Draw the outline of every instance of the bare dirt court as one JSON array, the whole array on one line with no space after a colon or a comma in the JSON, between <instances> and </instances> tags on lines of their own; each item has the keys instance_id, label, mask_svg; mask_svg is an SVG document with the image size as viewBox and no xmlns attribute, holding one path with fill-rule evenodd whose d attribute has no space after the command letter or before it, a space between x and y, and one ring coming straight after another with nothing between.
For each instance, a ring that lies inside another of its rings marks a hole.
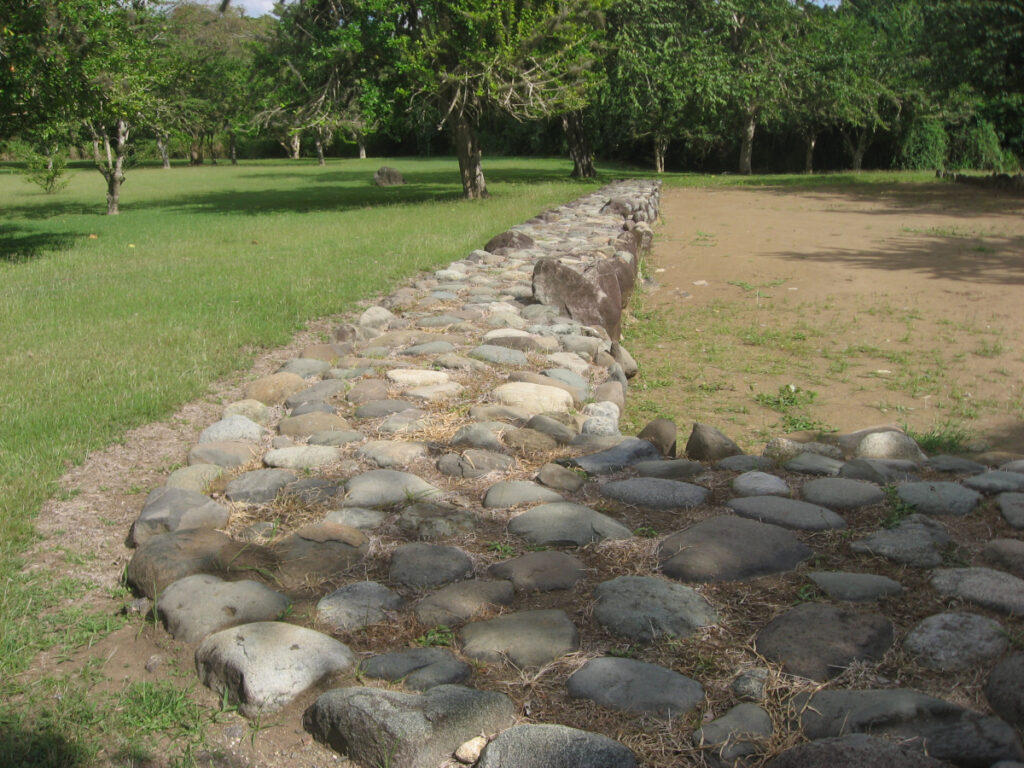
<instances>
[{"instance_id":1,"label":"bare dirt court","mask_svg":"<svg viewBox=\"0 0 1024 768\"><path fill-rule=\"evenodd\" d=\"M1024 451L1024 198L945 182L926 184L736 188L665 189L651 273L656 285L645 295L628 343L640 363L643 418L654 413L675 417L683 428L690 420L714 423L752 451L778 430L780 414L756 400L789 385L818 394L802 411L817 427L848 431L880 423L905 424L916 432L963 426L974 449Z\"/></svg>"}]
</instances>

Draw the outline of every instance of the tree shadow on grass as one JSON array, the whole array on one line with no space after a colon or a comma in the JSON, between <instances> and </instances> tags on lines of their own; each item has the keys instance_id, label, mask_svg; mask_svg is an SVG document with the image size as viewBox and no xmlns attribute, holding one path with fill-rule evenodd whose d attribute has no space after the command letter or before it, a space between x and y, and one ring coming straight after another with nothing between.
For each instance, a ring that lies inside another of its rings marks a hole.
<instances>
[{"instance_id":1,"label":"tree shadow on grass","mask_svg":"<svg viewBox=\"0 0 1024 768\"><path fill-rule=\"evenodd\" d=\"M74 237L72 233L66 232L40 232L26 229L10 224L0 224L0 263L21 263L33 260L46 253L68 247L72 244Z\"/></svg>"},{"instance_id":2,"label":"tree shadow on grass","mask_svg":"<svg viewBox=\"0 0 1024 768\"><path fill-rule=\"evenodd\" d=\"M55 732L53 728L38 728L31 730L9 729L3 721L2 713L0 713L0 765L12 768L76 768L87 765L91 762L91 756L88 750Z\"/></svg>"}]
</instances>

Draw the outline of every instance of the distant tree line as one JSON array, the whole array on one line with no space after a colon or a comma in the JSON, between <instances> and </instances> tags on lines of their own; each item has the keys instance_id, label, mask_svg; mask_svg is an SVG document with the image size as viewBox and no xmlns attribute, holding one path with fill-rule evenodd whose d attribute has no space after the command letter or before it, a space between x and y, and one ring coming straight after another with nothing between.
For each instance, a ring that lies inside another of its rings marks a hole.
<instances>
[{"instance_id":1,"label":"distant tree line","mask_svg":"<svg viewBox=\"0 0 1024 768\"><path fill-rule=\"evenodd\" d=\"M120 185L140 138L169 165L173 153L195 165L275 150L296 158L312 147L322 164L328 154L427 153L455 149L466 198L486 196L482 154L568 154L576 176L594 175L594 157L649 163L656 169L750 172L878 167L1016 169L1024 148L1024 5L1018 0L844 0L833 8L805 0L291 0L276 5L274 15L252 19L233 6L150 0L0 0L0 139L17 149L45 186L55 188L71 147L84 147L107 183L108 213L117 213Z\"/></svg>"}]
</instances>

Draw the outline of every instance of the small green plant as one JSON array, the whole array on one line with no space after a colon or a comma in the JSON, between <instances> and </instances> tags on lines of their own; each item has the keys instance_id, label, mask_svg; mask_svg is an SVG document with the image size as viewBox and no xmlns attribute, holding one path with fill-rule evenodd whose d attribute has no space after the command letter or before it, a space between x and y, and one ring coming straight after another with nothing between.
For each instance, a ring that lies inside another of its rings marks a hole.
<instances>
[{"instance_id":1,"label":"small green plant","mask_svg":"<svg viewBox=\"0 0 1024 768\"><path fill-rule=\"evenodd\" d=\"M509 544L495 541L487 542L486 550L495 553L502 558L507 558L515 555L515 548Z\"/></svg>"},{"instance_id":2,"label":"small green plant","mask_svg":"<svg viewBox=\"0 0 1024 768\"><path fill-rule=\"evenodd\" d=\"M816 585L811 583L801 586L796 595L795 602L796 603L810 602L816 599L818 595L818 589Z\"/></svg>"},{"instance_id":3,"label":"small green plant","mask_svg":"<svg viewBox=\"0 0 1024 768\"><path fill-rule=\"evenodd\" d=\"M792 384L788 384L780 387L777 393L773 394L765 393L756 394L755 399L759 404L782 413L795 408L803 408L817 400L817 392L812 390L806 390Z\"/></svg>"},{"instance_id":4,"label":"small green plant","mask_svg":"<svg viewBox=\"0 0 1024 768\"><path fill-rule=\"evenodd\" d=\"M915 512L914 508L908 504L898 495L897 486L893 485L888 485L882 488L887 497L889 510L886 516L880 524L885 528L892 528L899 524L905 518Z\"/></svg>"},{"instance_id":5,"label":"small green plant","mask_svg":"<svg viewBox=\"0 0 1024 768\"><path fill-rule=\"evenodd\" d=\"M129 684L122 695L122 718L126 726L138 733L146 734L162 732L197 734L202 731L205 724L203 709L191 699L189 690L180 688L168 682L154 682L144 681Z\"/></svg>"},{"instance_id":6,"label":"small green plant","mask_svg":"<svg viewBox=\"0 0 1024 768\"><path fill-rule=\"evenodd\" d=\"M927 454L959 453L965 450L967 443L971 437L970 431L959 422L948 420L943 422L934 424L927 431L919 432L912 429L907 425L903 424L905 433L916 441L920 448Z\"/></svg>"},{"instance_id":7,"label":"small green plant","mask_svg":"<svg viewBox=\"0 0 1024 768\"><path fill-rule=\"evenodd\" d=\"M660 534L656 528L649 526L640 526L633 531L634 535L643 538L657 538Z\"/></svg>"},{"instance_id":8,"label":"small green plant","mask_svg":"<svg viewBox=\"0 0 1024 768\"><path fill-rule=\"evenodd\" d=\"M637 659L639 652L639 647L635 644L630 644L622 647L612 648L607 651L607 655L616 658L620 658Z\"/></svg>"},{"instance_id":9,"label":"small green plant","mask_svg":"<svg viewBox=\"0 0 1024 768\"><path fill-rule=\"evenodd\" d=\"M1003 354L1005 350L1004 346L998 341L993 342L983 339L973 351L976 356L990 358L997 357Z\"/></svg>"},{"instance_id":10,"label":"small green plant","mask_svg":"<svg viewBox=\"0 0 1024 768\"><path fill-rule=\"evenodd\" d=\"M414 642L421 647L446 647L451 646L454 639L454 630L445 625L437 625L429 630L423 635L416 638Z\"/></svg>"}]
</instances>

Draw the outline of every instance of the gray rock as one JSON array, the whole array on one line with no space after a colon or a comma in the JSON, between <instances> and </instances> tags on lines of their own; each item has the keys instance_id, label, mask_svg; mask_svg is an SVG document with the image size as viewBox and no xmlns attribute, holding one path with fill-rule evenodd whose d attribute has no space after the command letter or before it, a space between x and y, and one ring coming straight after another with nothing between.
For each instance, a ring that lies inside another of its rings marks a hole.
<instances>
[{"instance_id":1,"label":"gray rock","mask_svg":"<svg viewBox=\"0 0 1024 768\"><path fill-rule=\"evenodd\" d=\"M990 674L985 686L985 695L994 712L1002 719L1019 729L1024 729L1024 654L1019 652L1009 656L996 665Z\"/></svg>"},{"instance_id":2,"label":"gray rock","mask_svg":"<svg viewBox=\"0 0 1024 768\"><path fill-rule=\"evenodd\" d=\"M378 427L378 431L383 434L409 434L426 428L427 422L424 418L427 412L417 408L408 408L388 416Z\"/></svg>"},{"instance_id":3,"label":"gray rock","mask_svg":"<svg viewBox=\"0 0 1024 768\"><path fill-rule=\"evenodd\" d=\"M355 405L359 405L380 400L386 400L388 396L388 384L384 379L370 378L358 382L346 393L346 399L351 403Z\"/></svg>"},{"instance_id":4,"label":"gray rock","mask_svg":"<svg viewBox=\"0 0 1024 768\"><path fill-rule=\"evenodd\" d=\"M658 478L632 478L624 480L610 482L599 486L599 492L604 496L626 504L661 510L696 507L703 503L710 492L705 488L680 481Z\"/></svg>"},{"instance_id":5,"label":"gray rock","mask_svg":"<svg viewBox=\"0 0 1024 768\"><path fill-rule=\"evenodd\" d=\"M842 478L824 478L806 482L801 489L801 495L805 501L834 509L855 509L880 503L885 499L885 495L881 489L872 483Z\"/></svg>"},{"instance_id":6,"label":"gray rock","mask_svg":"<svg viewBox=\"0 0 1024 768\"><path fill-rule=\"evenodd\" d=\"M481 422L504 421L516 426L524 425L532 415L529 411L519 407L504 405L483 405L472 407L469 412L470 418Z\"/></svg>"},{"instance_id":7,"label":"gray rock","mask_svg":"<svg viewBox=\"0 0 1024 768\"><path fill-rule=\"evenodd\" d=\"M769 469L774 466L773 460L766 456L737 455L724 458L714 464L715 469L744 472L751 471L760 471Z\"/></svg>"},{"instance_id":8,"label":"gray rock","mask_svg":"<svg viewBox=\"0 0 1024 768\"><path fill-rule=\"evenodd\" d=\"M537 478L544 485L557 490L572 493L580 490L586 482L586 477L582 474L553 463L547 463L540 468Z\"/></svg>"},{"instance_id":9,"label":"gray rock","mask_svg":"<svg viewBox=\"0 0 1024 768\"><path fill-rule=\"evenodd\" d=\"M514 589L509 581L483 581L474 579L448 585L420 601L415 610L417 618L427 626L445 625L450 626L461 624L479 614L503 606L511 604L514 598Z\"/></svg>"},{"instance_id":10,"label":"gray rock","mask_svg":"<svg viewBox=\"0 0 1024 768\"><path fill-rule=\"evenodd\" d=\"M387 166L383 166L374 173L373 178L375 185L383 187L404 185L406 183L403 175L396 169Z\"/></svg>"},{"instance_id":11,"label":"gray rock","mask_svg":"<svg viewBox=\"0 0 1024 768\"><path fill-rule=\"evenodd\" d=\"M585 574L585 567L582 561L570 554L556 551L544 551L530 553L488 566L488 573L494 577L511 581L515 589L522 592L543 591L572 588Z\"/></svg>"},{"instance_id":12,"label":"gray rock","mask_svg":"<svg viewBox=\"0 0 1024 768\"><path fill-rule=\"evenodd\" d=\"M497 422L471 424L463 427L457 431L450 442L451 447L460 449L469 448L481 449L498 452L502 451L502 445L499 438L495 433L508 428L508 425Z\"/></svg>"},{"instance_id":13,"label":"gray rock","mask_svg":"<svg viewBox=\"0 0 1024 768\"><path fill-rule=\"evenodd\" d=\"M329 511L324 518L323 522L343 525L361 530L369 530L382 524L387 517L387 513L381 510L356 507L347 507Z\"/></svg>"},{"instance_id":14,"label":"gray rock","mask_svg":"<svg viewBox=\"0 0 1024 768\"><path fill-rule=\"evenodd\" d=\"M958 568L936 569L932 574L931 585L944 596L954 596L996 611L1017 616L1024 614L1024 580L1003 572L987 568L976 567L972 568Z\"/></svg>"},{"instance_id":15,"label":"gray rock","mask_svg":"<svg viewBox=\"0 0 1024 768\"><path fill-rule=\"evenodd\" d=\"M704 701L703 687L696 681L658 665L626 658L603 657L590 660L568 678L566 685L570 697L588 699L610 709L632 712L641 712L669 718L686 714Z\"/></svg>"},{"instance_id":16,"label":"gray rock","mask_svg":"<svg viewBox=\"0 0 1024 768\"><path fill-rule=\"evenodd\" d=\"M535 544L544 545L570 545L581 546L606 539L626 539L632 537L632 532L618 521L582 505L568 502L557 502L537 506L513 518L508 525L508 531Z\"/></svg>"},{"instance_id":17,"label":"gray rock","mask_svg":"<svg viewBox=\"0 0 1024 768\"><path fill-rule=\"evenodd\" d=\"M836 572L811 572L806 575L832 599L853 602L873 601L883 597L899 595L903 593L903 587L899 582L881 575L866 573Z\"/></svg>"},{"instance_id":18,"label":"gray rock","mask_svg":"<svg viewBox=\"0 0 1024 768\"><path fill-rule=\"evenodd\" d=\"M523 366L527 365L529 361L525 353L519 350L493 344L484 344L474 348L467 353L469 358L496 365Z\"/></svg>"},{"instance_id":19,"label":"gray rock","mask_svg":"<svg viewBox=\"0 0 1024 768\"><path fill-rule=\"evenodd\" d=\"M564 501L563 497L553 490L529 481L502 481L491 486L487 491L482 502L485 508L507 508L521 504L537 502L547 503Z\"/></svg>"},{"instance_id":20,"label":"gray rock","mask_svg":"<svg viewBox=\"0 0 1024 768\"><path fill-rule=\"evenodd\" d=\"M472 532L476 526L476 516L470 511L428 502L419 502L404 509L399 515L397 522L399 528L404 531L413 533L419 539L428 540L446 538L461 534Z\"/></svg>"},{"instance_id":21,"label":"gray rock","mask_svg":"<svg viewBox=\"0 0 1024 768\"><path fill-rule=\"evenodd\" d=\"M281 622L256 622L221 631L206 638L195 652L196 667L201 682L229 702L237 703L241 713L250 718L276 711L312 685L328 675L350 669L354 664L354 656L346 645L328 636L309 629Z\"/></svg>"},{"instance_id":22,"label":"gray rock","mask_svg":"<svg viewBox=\"0 0 1024 768\"><path fill-rule=\"evenodd\" d=\"M983 547L981 555L987 563L997 568L1020 578L1024 578L1024 542L1016 539L993 539Z\"/></svg>"},{"instance_id":23,"label":"gray rock","mask_svg":"<svg viewBox=\"0 0 1024 768\"><path fill-rule=\"evenodd\" d=\"M660 478L674 480L681 480L692 479L704 473L706 469L704 465L699 462L683 459L665 459L661 460L643 461L632 465L640 477Z\"/></svg>"},{"instance_id":24,"label":"gray rock","mask_svg":"<svg viewBox=\"0 0 1024 768\"><path fill-rule=\"evenodd\" d=\"M399 353L404 356L423 356L432 357L454 352L456 346L450 342L442 340L420 343L406 348ZM449 293L448 296L455 297Z\"/></svg>"},{"instance_id":25,"label":"gray rock","mask_svg":"<svg viewBox=\"0 0 1024 768\"><path fill-rule=\"evenodd\" d=\"M323 597L317 604L317 619L335 632L342 632L356 629L385 620L390 612L399 610L404 604L404 600L397 594L383 585L372 581L363 581L346 585Z\"/></svg>"},{"instance_id":26,"label":"gray rock","mask_svg":"<svg viewBox=\"0 0 1024 768\"><path fill-rule=\"evenodd\" d=\"M927 617L914 626L908 633L904 641L904 647L914 655L918 663L928 668L944 671L963 670L980 663L991 660L1003 654L1009 645L1004 630L996 621L975 614L965 613L941 613Z\"/></svg>"},{"instance_id":27,"label":"gray rock","mask_svg":"<svg viewBox=\"0 0 1024 768\"><path fill-rule=\"evenodd\" d=\"M327 372L331 367L330 362L317 359L300 358L296 358L288 361L277 370L281 372L293 373L306 379L318 377Z\"/></svg>"},{"instance_id":28,"label":"gray rock","mask_svg":"<svg viewBox=\"0 0 1024 768\"><path fill-rule=\"evenodd\" d=\"M438 489L415 475L388 469L368 471L350 479L346 485L346 495L342 505L360 507L384 507L411 503L433 497L441 493Z\"/></svg>"},{"instance_id":29,"label":"gray rock","mask_svg":"<svg viewBox=\"0 0 1024 768\"><path fill-rule=\"evenodd\" d=\"M718 623L717 612L704 598L690 588L652 577L634 576L622 576L599 584L594 593L596 600L594 616L605 629L616 635L642 642L652 642L662 637L686 638L696 629Z\"/></svg>"},{"instance_id":30,"label":"gray rock","mask_svg":"<svg viewBox=\"0 0 1024 768\"><path fill-rule=\"evenodd\" d=\"M698 523L665 539L658 550L663 572L670 577L678 580L706 582L743 580L767 574L788 571L813 554L812 550L797 539L788 531L776 526L731 516L717 516Z\"/></svg>"},{"instance_id":31,"label":"gray rock","mask_svg":"<svg viewBox=\"0 0 1024 768\"><path fill-rule=\"evenodd\" d=\"M979 463L971 460L960 457L944 455L938 455L930 458L925 462L926 466L936 472L962 474L976 474L984 472L986 469L985 465Z\"/></svg>"},{"instance_id":32,"label":"gray rock","mask_svg":"<svg viewBox=\"0 0 1024 768\"><path fill-rule=\"evenodd\" d=\"M317 410L292 415L282 420L278 425L278 431L282 435L298 438L308 437L321 432L340 431L347 430L349 425L344 419L334 414ZM304 408L313 407L312 404L305 406L299 406Z\"/></svg>"},{"instance_id":33,"label":"gray rock","mask_svg":"<svg viewBox=\"0 0 1024 768\"><path fill-rule=\"evenodd\" d=\"M293 586L333 576L346 570L364 558L368 550L368 540L365 534L356 529L333 523L322 522L303 526L292 533L274 547L281 560L280 575L288 584Z\"/></svg>"},{"instance_id":34,"label":"gray rock","mask_svg":"<svg viewBox=\"0 0 1024 768\"><path fill-rule=\"evenodd\" d=\"M648 441L635 438L626 437L613 447L593 454L558 461L558 463L571 467L581 469L590 475L610 474L622 470L639 462L661 458L658 449Z\"/></svg>"},{"instance_id":35,"label":"gray rock","mask_svg":"<svg viewBox=\"0 0 1024 768\"><path fill-rule=\"evenodd\" d=\"M303 727L316 739L365 768L381 766L392 768L434 768L450 758L457 747L481 733L492 733L511 726L515 720L515 705L503 694L476 690L456 685L438 685L420 694L362 687L336 689L323 694L303 715Z\"/></svg>"},{"instance_id":36,"label":"gray rock","mask_svg":"<svg viewBox=\"0 0 1024 768\"><path fill-rule=\"evenodd\" d=\"M838 477L854 480L863 480L879 485L885 485L913 481L917 476L918 465L908 461L857 458L846 462L840 469Z\"/></svg>"},{"instance_id":37,"label":"gray rock","mask_svg":"<svg viewBox=\"0 0 1024 768\"><path fill-rule=\"evenodd\" d=\"M304 404L311 403L323 403L338 395L342 394L349 388L349 384L339 378L322 381L298 391L291 395L283 402L288 409L294 409Z\"/></svg>"},{"instance_id":38,"label":"gray rock","mask_svg":"<svg viewBox=\"0 0 1024 768\"><path fill-rule=\"evenodd\" d=\"M676 455L677 427L671 419L658 418L648 423L638 434L638 438L647 440L657 447L660 453L669 459Z\"/></svg>"},{"instance_id":39,"label":"gray rock","mask_svg":"<svg viewBox=\"0 0 1024 768\"><path fill-rule=\"evenodd\" d=\"M202 494L206 493L212 483L224 475L224 468L211 464L194 464L196 465L182 467L176 470L169 475L165 484L165 488L176 488L191 491Z\"/></svg>"},{"instance_id":40,"label":"gray rock","mask_svg":"<svg viewBox=\"0 0 1024 768\"><path fill-rule=\"evenodd\" d=\"M743 758L755 755L762 752L773 732L773 725L770 717L765 710L753 703L743 703L732 708L727 713L692 733L691 740L694 745L710 751L711 755L725 765L733 766Z\"/></svg>"},{"instance_id":41,"label":"gray rock","mask_svg":"<svg viewBox=\"0 0 1024 768\"><path fill-rule=\"evenodd\" d=\"M765 764L765 768L897 768L948 768L950 764L928 756L921 752L919 744L904 745L861 733L853 733L847 735L823 739L797 745L786 750Z\"/></svg>"},{"instance_id":42,"label":"gray rock","mask_svg":"<svg viewBox=\"0 0 1024 768\"><path fill-rule=\"evenodd\" d=\"M224 441L220 442L200 444L193 447L188 453L188 465L209 464L225 468L233 468L247 464L256 456L258 448L255 444L236 441Z\"/></svg>"},{"instance_id":43,"label":"gray rock","mask_svg":"<svg viewBox=\"0 0 1024 768\"><path fill-rule=\"evenodd\" d=\"M1018 529L1024 528L1024 493L1002 493L997 498L997 502L1004 518L1011 527Z\"/></svg>"},{"instance_id":44,"label":"gray rock","mask_svg":"<svg viewBox=\"0 0 1024 768\"><path fill-rule=\"evenodd\" d=\"M804 454L814 454L841 461L844 457L842 451L838 446L819 442L802 442L782 437L771 439L766 445L762 455L779 464L783 464Z\"/></svg>"},{"instance_id":45,"label":"gray rock","mask_svg":"<svg viewBox=\"0 0 1024 768\"><path fill-rule=\"evenodd\" d=\"M339 446L354 442L359 442L365 439L365 435L359 431L351 430L331 430L315 433L309 437L308 441L309 445L316 446Z\"/></svg>"},{"instance_id":46,"label":"gray rock","mask_svg":"<svg viewBox=\"0 0 1024 768\"><path fill-rule=\"evenodd\" d=\"M623 745L604 736L559 725L536 725L529 724L516 726L501 733L486 746L475 768L582 768L635 768L636 762L632 752Z\"/></svg>"},{"instance_id":47,"label":"gray rock","mask_svg":"<svg viewBox=\"0 0 1024 768\"><path fill-rule=\"evenodd\" d=\"M764 668L758 667L742 671L730 684L729 689L738 699L753 702L762 701L765 696L766 684L769 677L769 671Z\"/></svg>"},{"instance_id":48,"label":"gray rock","mask_svg":"<svg viewBox=\"0 0 1024 768\"><path fill-rule=\"evenodd\" d=\"M569 444L578 435L578 431L545 414L538 414L530 419L525 427L549 436L561 444Z\"/></svg>"},{"instance_id":49,"label":"gray rock","mask_svg":"<svg viewBox=\"0 0 1024 768\"><path fill-rule=\"evenodd\" d=\"M382 400L372 400L359 405L354 412L355 419L366 419L381 418L415 408L413 403L405 400L386 399Z\"/></svg>"},{"instance_id":50,"label":"gray rock","mask_svg":"<svg viewBox=\"0 0 1024 768\"><path fill-rule=\"evenodd\" d=\"M296 469L301 470L322 467L339 461L341 455L335 446L315 445L305 445L279 448L268 451L264 456L263 461L269 467L284 469Z\"/></svg>"},{"instance_id":51,"label":"gray rock","mask_svg":"<svg viewBox=\"0 0 1024 768\"><path fill-rule=\"evenodd\" d=\"M372 462L385 469L405 466L427 456L429 451L426 443L410 441L397 441L379 440L367 442L357 450L357 456Z\"/></svg>"},{"instance_id":52,"label":"gray rock","mask_svg":"<svg viewBox=\"0 0 1024 768\"><path fill-rule=\"evenodd\" d=\"M524 429L513 429L503 432L502 437L503 444L520 455L527 456L547 453L555 450L559 447L557 441L545 434L535 430L522 428Z\"/></svg>"},{"instance_id":53,"label":"gray rock","mask_svg":"<svg viewBox=\"0 0 1024 768\"><path fill-rule=\"evenodd\" d=\"M531 414L554 412L567 412L572 410L574 404L573 397L570 393L558 387L527 382L509 382L498 386L493 389L491 394L495 401L506 406L521 408Z\"/></svg>"},{"instance_id":54,"label":"gray rock","mask_svg":"<svg viewBox=\"0 0 1024 768\"><path fill-rule=\"evenodd\" d=\"M869 432L860 441L853 453L855 458L905 460L920 463L924 462L927 458L913 439L902 431L885 431Z\"/></svg>"},{"instance_id":55,"label":"gray rock","mask_svg":"<svg viewBox=\"0 0 1024 768\"><path fill-rule=\"evenodd\" d=\"M205 443L229 441L259 442L263 434L263 427L246 417L236 414L214 423L202 431L198 440L200 444Z\"/></svg>"},{"instance_id":56,"label":"gray rock","mask_svg":"<svg viewBox=\"0 0 1024 768\"><path fill-rule=\"evenodd\" d=\"M767 496L774 496L789 497L791 493L789 486L786 481L778 476L759 471L748 471L732 479L731 484L733 492L742 497Z\"/></svg>"},{"instance_id":57,"label":"gray rock","mask_svg":"<svg viewBox=\"0 0 1024 768\"><path fill-rule=\"evenodd\" d=\"M425 647L392 652L372 657L362 665L362 671L367 677L395 682L403 682L406 687L413 690L424 691L439 685L459 684L467 682L471 676L472 671L469 665L458 660L451 651L441 648Z\"/></svg>"},{"instance_id":58,"label":"gray rock","mask_svg":"<svg viewBox=\"0 0 1024 768\"><path fill-rule=\"evenodd\" d=\"M800 454L794 458L785 462L784 467L787 471L799 474L837 476L841 470L843 464L841 460L835 459L815 453L806 452Z\"/></svg>"},{"instance_id":59,"label":"gray rock","mask_svg":"<svg viewBox=\"0 0 1024 768\"><path fill-rule=\"evenodd\" d=\"M179 579L195 574L212 572L218 569L220 552L232 540L223 532L207 529L186 529L151 537L138 547L127 566L125 576L127 583L138 593L153 599L169 585Z\"/></svg>"},{"instance_id":60,"label":"gray rock","mask_svg":"<svg viewBox=\"0 0 1024 768\"><path fill-rule=\"evenodd\" d=\"M828 680L840 673L854 661L880 661L894 641L894 626L882 615L857 612L851 608L822 603L803 603L772 620L756 636L757 651L767 659L780 663L785 672L818 681Z\"/></svg>"},{"instance_id":61,"label":"gray rock","mask_svg":"<svg viewBox=\"0 0 1024 768\"><path fill-rule=\"evenodd\" d=\"M421 589L434 587L470 577L473 571L472 562L466 553L456 547L443 545L415 542L399 546L392 554L389 577L392 582L413 588Z\"/></svg>"},{"instance_id":62,"label":"gray rock","mask_svg":"<svg viewBox=\"0 0 1024 768\"><path fill-rule=\"evenodd\" d=\"M221 418L224 419L234 415L238 415L243 416L260 425L265 425L270 421L271 415L271 411L269 407L259 401L250 399L233 402L224 407Z\"/></svg>"},{"instance_id":63,"label":"gray rock","mask_svg":"<svg viewBox=\"0 0 1024 768\"><path fill-rule=\"evenodd\" d=\"M963 480L965 486L983 493L991 494L1009 492L1024 492L1024 473L1018 472L1009 472L998 470L993 470Z\"/></svg>"},{"instance_id":64,"label":"gray rock","mask_svg":"<svg viewBox=\"0 0 1024 768\"><path fill-rule=\"evenodd\" d=\"M510 468L514 462L511 457L493 451L477 449L468 449L461 454L451 453L446 454L439 459L437 465L439 471L446 475L468 479L478 478L493 472L499 472Z\"/></svg>"},{"instance_id":65,"label":"gray rock","mask_svg":"<svg viewBox=\"0 0 1024 768\"><path fill-rule=\"evenodd\" d=\"M176 488L160 487L150 492L140 513L132 527L130 536L133 546L139 546L152 536L176 530L200 528L221 528L228 522L229 510L201 493Z\"/></svg>"},{"instance_id":66,"label":"gray rock","mask_svg":"<svg viewBox=\"0 0 1024 768\"><path fill-rule=\"evenodd\" d=\"M238 476L228 484L225 494L230 501L252 504L259 504L272 501L287 484L297 479L296 474L286 469L261 469L249 471Z\"/></svg>"},{"instance_id":67,"label":"gray rock","mask_svg":"<svg viewBox=\"0 0 1024 768\"><path fill-rule=\"evenodd\" d=\"M950 544L951 539L942 524L923 515L916 514L909 516L890 529L881 529L851 544L850 548L855 553L885 557L895 562L922 568L930 568L940 565L942 561L941 551Z\"/></svg>"},{"instance_id":68,"label":"gray rock","mask_svg":"<svg viewBox=\"0 0 1024 768\"><path fill-rule=\"evenodd\" d=\"M905 483L897 487L897 494L902 501L919 512L932 515L964 516L973 511L981 499L981 494L963 487L959 483L947 482L918 482L914 483Z\"/></svg>"},{"instance_id":69,"label":"gray rock","mask_svg":"<svg viewBox=\"0 0 1024 768\"><path fill-rule=\"evenodd\" d=\"M685 451L688 458L699 461L717 462L727 457L742 454L742 449L734 442L718 430L708 425L698 423L694 423Z\"/></svg>"},{"instance_id":70,"label":"gray rock","mask_svg":"<svg viewBox=\"0 0 1024 768\"><path fill-rule=\"evenodd\" d=\"M840 515L824 507L805 502L778 496L752 496L728 500L725 504L742 517L776 525L786 528L802 530L822 530L841 529L846 527L846 522Z\"/></svg>"},{"instance_id":71,"label":"gray rock","mask_svg":"<svg viewBox=\"0 0 1024 768\"><path fill-rule=\"evenodd\" d=\"M290 484L284 489L285 496L309 506L323 505L333 502L341 489L338 483L321 477L307 477Z\"/></svg>"}]
</instances>

